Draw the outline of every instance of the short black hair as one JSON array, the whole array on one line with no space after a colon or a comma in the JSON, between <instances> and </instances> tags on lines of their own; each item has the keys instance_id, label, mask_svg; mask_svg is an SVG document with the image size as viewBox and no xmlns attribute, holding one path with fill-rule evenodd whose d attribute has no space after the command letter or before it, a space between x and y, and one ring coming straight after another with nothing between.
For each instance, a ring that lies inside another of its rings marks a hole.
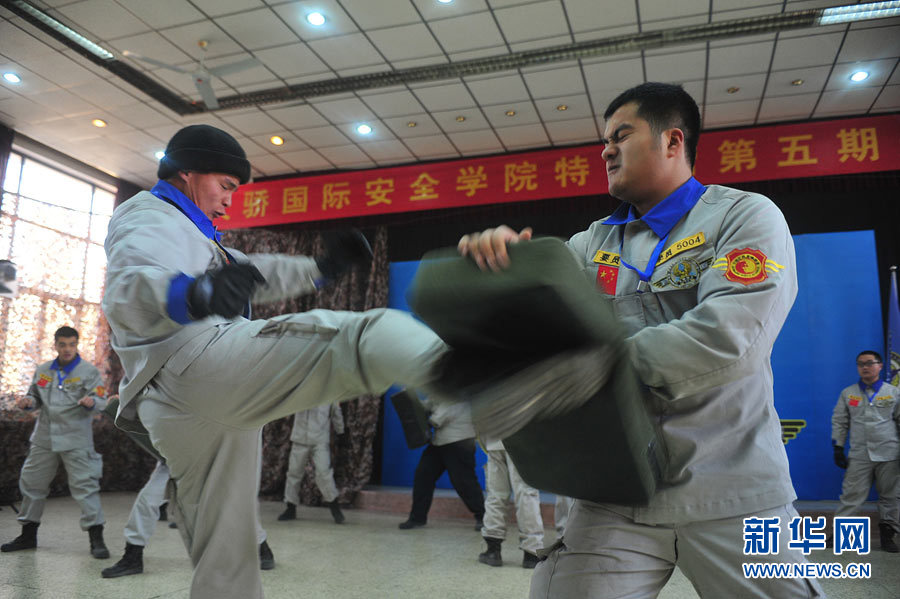
<instances>
[{"instance_id":1,"label":"short black hair","mask_svg":"<svg viewBox=\"0 0 900 599\"><path fill-rule=\"evenodd\" d=\"M864 350L857 355L857 360L861 356L870 354L876 357L877 362L882 363L883 361L882 357L877 351L871 350Z\"/></svg>"},{"instance_id":2,"label":"short black hair","mask_svg":"<svg viewBox=\"0 0 900 599\"><path fill-rule=\"evenodd\" d=\"M77 330L72 327L68 326L63 326L56 330L54 337L54 341L57 341L61 338L69 338L74 337L77 339L79 338L79 334Z\"/></svg>"},{"instance_id":3,"label":"short black hair","mask_svg":"<svg viewBox=\"0 0 900 599\"><path fill-rule=\"evenodd\" d=\"M700 113L696 102L680 85L654 82L647 82L624 91L611 102L604 113L604 118L608 120L621 106L633 102L637 105L637 115L649 123L652 132L657 135L669 128L678 128L684 133L686 154L690 167L694 166L700 129Z\"/></svg>"}]
</instances>

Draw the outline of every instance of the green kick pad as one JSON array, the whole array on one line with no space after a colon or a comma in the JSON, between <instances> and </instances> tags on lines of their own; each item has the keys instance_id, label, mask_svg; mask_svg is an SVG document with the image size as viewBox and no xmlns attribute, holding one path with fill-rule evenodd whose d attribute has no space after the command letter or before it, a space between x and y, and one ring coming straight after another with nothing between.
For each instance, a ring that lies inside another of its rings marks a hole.
<instances>
[{"instance_id":1,"label":"green kick pad","mask_svg":"<svg viewBox=\"0 0 900 599\"><path fill-rule=\"evenodd\" d=\"M410 308L452 348L443 362L444 372L436 386L444 393L471 402L473 421L480 434L501 439L524 481L538 489L597 502L644 505L654 493L666 465L666 455L646 403L644 391L625 354L624 333L610 301L598 292L568 248L557 238L545 238L509 245L510 266L501 272L481 271L472 259L459 256L455 248L426 253L408 294Z\"/></svg>"}]
</instances>

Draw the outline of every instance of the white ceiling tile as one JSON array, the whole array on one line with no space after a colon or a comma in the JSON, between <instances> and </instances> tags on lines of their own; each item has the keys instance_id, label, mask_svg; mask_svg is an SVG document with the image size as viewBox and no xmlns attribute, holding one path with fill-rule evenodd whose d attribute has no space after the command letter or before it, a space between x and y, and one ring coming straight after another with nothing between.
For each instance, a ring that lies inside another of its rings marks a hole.
<instances>
[{"instance_id":1,"label":"white ceiling tile","mask_svg":"<svg viewBox=\"0 0 900 599\"><path fill-rule=\"evenodd\" d=\"M59 113L26 98L20 97L12 97L0 101L0 114L8 115L9 119L3 119L6 125L15 127L19 122L33 123L61 117Z\"/></svg>"},{"instance_id":2,"label":"white ceiling tile","mask_svg":"<svg viewBox=\"0 0 900 599\"><path fill-rule=\"evenodd\" d=\"M30 95L41 92L59 89L59 86L26 68L23 68L16 63L10 61L6 61L0 55L0 66L2 66L3 72L12 71L19 75L21 79L21 83L15 84L7 82L4 78L0 77L0 89L5 89L11 95Z\"/></svg>"},{"instance_id":3,"label":"white ceiling tile","mask_svg":"<svg viewBox=\"0 0 900 599\"><path fill-rule=\"evenodd\" d=\"M205 18L203 13L194 8L191 3L186 0L154 0L150 3L146 0L116 0L125 8L152 27L157 29L201 20Z\"/></svg>"},{"instance_id":4,"label":"white ceiling tile","mask_svg":"<svg viewBox=\"0 0 900 599\"><path fill-rule=\"evenodd\" d=\"M368 143L392 140L397 140L393 133L389 128L376 118L363 120L335 126L354 143ZM358 132L357 127L361 124L366 124L371 127L371 131L366 134Z\"/></svg>"},{"instance_id":5,"label":"white ceiling tile","mask_svg":"<svg viewBox=\"0 0 900 599\"><path fill-rule=\"evenodd\" d=\"M494 47L483 48L475 50L453 53L449 55L452 62L459 62L479 58L507 55L509 53L506 46L492 46Z\"/></svg>"},{"instance_id":6,"label":"white ceiling tile","mask_svg":"<svg viewBox=\"0 0 900 599\"><path fill-rule=\"evenodd\" d=\"M220 17L215 20L221 27L225 31L245 47L252 50L296 42L297 38L294 32L283 23L270 8L261 8L250 12Z\"/></svg>"},{"instance_id":7,"label":"white ceiling tile","mask_svg":"<svg viewBox=\"0 0 900 599\"><path fill-rule=\"evenodd\" d=\"M564 0L564 4L569 23L574 32L580 32L635 24L637 20L636 7L636 2L613 2L605 3L601 6L594 0Z\"/></svg>"},{"instance_id":8,"label":"white ceiling tile","mask_svg":"<svg viewBox=\"0 0 900 599\"><path fill-rule=\"evenodd\" d=\"M460 155L445 135L433 135L431 136L413 138L405 140L405 143L416 156L422 159L445 157L456 157Z\"/></svg>"},{"instance_id":9,"label":"white ceiling tile","mask_svg":"<svg viewBox=\"0 0 900 599\"><path fill-rule=\"evenodd\" d=\"M815 112L812 116L815 118L829 116L862 114L866 113L875 100L880 90L878 87L828 91L823 93Z\"/></svg>"},{"instance_id":10,"label":"white ceiling tile","mask_svg":"<svg viewBox=\"0 0 900 599\"><path fill-rule=\"evenodd\" d=\"M590 118L582 118L578 119L550 122L544 124L554 144L559 144L580 142L595 141L599 139L600 135L597 129L594 119Z\"/></svg>"},{"instance_id":11,"label":"white ceiling tile","mask_svg":"<svg viewBox=\"0 0 900 599\"><path fill-rule=\"evenodd\" d=\"M493 11L507 42L522 42L537 38L541 38L569 34L569 29L559 0L550 0L543 2L538 2Z\"/></svg>"},{"instance_id":12,"label":"white ceiling tile","mask_svg":"<svg viewBox=\"0 0 900 599\"><path fill-rule=\"evenodd\" d=\"M471 13L488 11L488 7L485 0L457 0L447 4L436 2L433 0L413 0L413 2L421 14L426 20L431 21L439 20Z\"/></svg>"},{"instance_id":13,"label":"white ceiling tile","mask_svg":"<svg viewBox=\"0 0 900 599\"><path fill-rule=\"evenodd\" d=\"M343 145L319 149L319 153L339 167L355 165L371 160L357 145Z\"/></svg>"},{"instance_id":14,"label":"white ceiling tile","mask_svg":"<svg viewBox=\"0 0 900 599\"><path fill-rule=\"evenodd\" d=\"M480 110L475 108L434 112L430 115L445 133L484 129L489 127L488 122ZM458 121L457 117L464 117L464 121Z\"/></svg>"},{"instance_id":15,"label":"white ceiling tile","mask_svg":"<svg viewBox=\"0 0 900 599\"><path fill-rule=\"evenodd\" d=\"M495 128L531 124L541 122L534 106L531 101L500 104L492 106L484 106L483 110L487 118ZM506 113L509 111L515 111L514 115L509 117Z\"/></svg>"},{"instance_id":16,"label":"white ceiling tile","mask_svg":"<svg viewBox=\"0 0 900 599\"><path fill-rule=\"evenodd\" d=\"M90 33L87 37L95 42L113 39L124 36L132 35L149 30L149 27L113 0L85 0L60 6L56 10L72 22L77 23L77 29L82 29Z\"/></svg>"},{"instance_id":17,"label":"white ceiling tile","mask_svg":"<svg viewBox=\"0 0 900 599\"><path fill-rule=\"evenodd\" d=\"M427 56L442 55L442 50L426 26L420 23L398 26L369 32L369 38L381 52L387 60L394 61Z\"/></svg>"},{"instance_id":18,"label":"white ceiling tile","mask_svg":"<svg viewBox=\"0 0 900 599\"><path fill-rule=\"evenodd\" d=\"M685 16L676 18L659 20L647 20L642 17L642 32L648 32L661 31L674 28L685 27L696 25L705 25L709 21L706 13L690 16Z\"/></svg>"},{"instance_id":19,"label":"white ceiling tile","mask_svg":"<svg viewBox=\"0 0 900 599\"><path fill-rule=\"evenodd\" d=\"M244 112L223 111L219 115L225 122L244 135L250 137L260 134L273 134L282 132L282 126L261 110L255 108L250 111Z\"/></svg>"},{"instance_id":20,"label":"white ceiling tile","mask_svg":"<svg viewBox=\"0 0 900 599\"><path fill-rule=\"evenodd\" d=\"M262 0L193 0L191 1L207 14L211 16L216 16L254 9L263 5Z\"/></svg>"},{"instance_id":21,"label":"white ceiling tile","mask_svg":"<svg viewBox=\"0 0 900 599\"><path fill-rule=\"evenodd\" d=\"M789 121L808 118L819 99L819 93L806 93L789 96L768 97L763 100L759 114L759 122Z\"/></svg>"},{"instance_id":22,"label":"white ceiling tile","mask_svg":"<svg viewBox=\"0 0 900 599\"><path fill-rule=\"evenodd\" d=\"M406 147L400 141L378 141L380 142L362 143L358 144L361 149L369 156L378 163L405 161L413 161L414 157Z\"/></svg>"},{"instance_id":23,"label":"white ceiling tile","mask_svg":"<svg viewBox=\"0 0 900 599\"><path fill-rule=\"evenodd\" d=\"M666 55L646 56L645 61L647 81L674 82L701 79L706 75L706 50L679 51L673 47Z\"/></svg>"},{"instance_id":24,"label":"white ceiling tile","mask_svg":"<svg viewBox=\"0 0 900 599\"><path fill-rule=\"evenodd\" d=\"M475 14L450 18L430 23L430 28L446 53L454 53L491 47L503 46L505 42L493 18L488 14Z\"/></svg>"},{"instance_id":25,"label":"white ceiling tile","mask_svg":"<svg viewBox=\"0 0 900 599\"><path fill-rule=\"evenodd\" d=\"M96 105L81 98L65 89L59 89L54 91L42 93L31 97L32 100L53 110L64 116L75 116L87 114L93 114L92 118L96 118L100 110ZM92 119L85 119L89 121Z\"/></svg>"},{"instance_id":26,"label":"white ceiling tile","mask_svg":"<svg viewBox=\"0 0 900 599\"><path fill-rule=\"evenodd\" d=\"M526 72L522 75L533 98L548 98L571 94L585 93L585 87L580 67L576 65L562 68L551 68L539 71Z\"/></svg>"},{"instance_id":27,"label":"white ceiling tile","mask_svg":"<svg viewBox=\"0 0 900 599\"><path fill-rule=\"evenodd\" d=\"M496 104L506 102L517 102L529 99L529 95L521 76L517 74L506 75L494 74L490 79L482 80L475 80L465 79L471 93L480 104L485 105Z\"/></svg>"},{"instance_id":28,"label":"white ceiling tile","mask_svg":"<svg viewBox=\"0 0 900 599\"><path fill-rule=\"evenodd\" d=\"M21 61L30 57L47 56L55 56L58 52L44 40L50 38L41 32L32 34L10 22L0 22L0 54L12 60Z\"/></svg>"},{"instance_id":29,"label":"white ceiling tile","mask_svg":"<svg viewBox=\"0 0 900 599\"><path fill-rule=\"evenodd\" d=\"M728 37L721 39L710 41L708 45L712 48L735 46L740 46L765 42L772 42L776 40L777 35L773 33L766 33L766 34L742 36Z\"/></svg>"},{"instance_id":30,"label":"white ceiling tile","mask_svg":"<svg viewBox=\"0 0 900 599\"><path fill-rule=\"evenodd\" d=\"M592 116L590 101L586 93L573 95L542 99L534 101L541 119L545 122L568 120L572 120L582 118L588 118ZM567 106L565 110L558 110L559 105Z\"/></svg>"},{"instance_id":31,"label":"white ceiling tile","mask_svg":"<svg viewBox=\"0 0 900 599\"><path fill-rule=\"evenodd\" d=\"M391 70L389 65L385 63L378 63L367 66L341 69L336 72L339 77L349 77L359 75L377 73L389 71Z\"/></svg>"},{"instance_id":32,"label":"white ceiling tile","mask_svg":"<svg viewBox=\"0 0 900 599\"><path fill-rule=\"evenodd\" d=\"M309 147L294 135L287 131L282 130L276 134L283 139L283 144L279 146L272 144L270 140L273 135L251 135L250 139L255 143L253 144L262 147L266 153L273 153L281 157L285 154L292 152L309 149Z\"/></svg>"},{"instance_id":33,"label":"white ceiling tile","mask_svg":"<svg viewBox=\"0 0 900 599\"><path fill-rule=\"evenodd\" d=\"M93 82L98 80L98 77L92 72L84 68L74 60L62 54L57 54L55 58L42 61L36 65L32 65L31 69L39 75L61 87L70 87Z\"/></svg>"},{"instance_id":34,"label":"white ceiling tile","mask_svg":"<svg viewBox=\"0 0 900 599\"><path fill-rule=\"evenodd\" d=\"M317 149L329 146L341 146L347 144L350 140L335 127L330 126L296 130L293 132L303 141L311 147Z\"/></svg>"},{"instance_id":35,"label":"white ceiling tile","mask_svg":"<svg viewBox=\"0 0 900 599\"><path fill-rule=\"evenodd\" d=\"M579 32L574 34L574 41L578 42L602 40L623 35L629 35L638 33L638 27L635 23L631 25L625 25L609 28Z\"/></svg>"},{"instance_id":36,"label":"white ceiling tile","mask_svg":"<svg viewBox=\"0 0 900 599\"><path fill-rule=\"evenodd\" d=\"M519 52L531 50L538 50L556 46L572 44L573 39L571 35L568 34L560 36L546 37L520 42L509 43L511 52Z\"/></svg>"},{"instance_id":37,"label":"white ceiling tile","mask_svg":"<svg viewBox=\"0 0 900 599\"><path fill-rule=\"evenodd\" d=\"M671 20L688 15L701 15L706 16L710 8L710 4L708 0L679 0L676 2L656 0L638 0L639 11L642 22L666 20Z\"/></svg>"},{"instance_id":38,"label":"white ceiling tile","mask_svg":"<svg viewBox=\"0 0 900 599\"><path fill-rule=\"evenodd\" d=\"M311 1L290 2L273 7L274 11L279 14L286 24L297 33L302 40L307 41L355 33L360 31L353 21L335 0L315 0ZM321 26L313 26L306 20L306 16L313 12L319 12L326 17L326 22Z\"/></svg>"},{"instance_id":39,"label":"white ceiling tile","mask_svg":"<svg viewBox=\"0 0 900 599\"><path fill-rule=\"evenodd\" d=\"M831 66L821 66L819 67L808 67L801 69L795 69L783 71L774 71L770 73L769 79L766 90L766 97L772 97L786 95L795 95L799 93L806 93L817 92L823 89L831 70ZM804 80L800 86L793 85L792 82L799 79Z\"/></svg>"},{"instance_id":40,"label":"white ceiling tile","mask_svg":"<svg viewBox=\"0 0 900 599\"><path fill-rule=\"evenodd\" d=\"M495 129L496 133L506 147L531 147L546 146L551 143L543 126L539 124L527 124Z\"/></svg>"},{"instance_id":41,"label":"white ceiling tile","mask_svg":"<svg viewBox=\"0 0 900 599\"><path fill-rule=\"evenodd\" d=\"M895 69L897 63L897 59L883 59L877 60L840 64L835 65L826 86L826 90L854 89L865 87L880 86L884 84ZM859 70L868 71L869 77L863 81L858 83L850 80L850 75Z\"/></svg>"},{"instance_id":42,"label":"white ceiling tile","mask_svg":"<svg viewBox=\"0 0 900 599\"><path fill-rule=\"evenodd\" d=\"M143 103L135 103L126 105L120 107L108 108L108 111L121 119L126 119L135 127L143 129L162 127L177 127L172 118L153 107ZM168 140L174 132L173 130L168 136L159 137Z\"/></svg>"},{"instance_id":43,"label":"white ceiling tile","mask_svg":"<svg viewBox=\"0 0 900 599\"><path fill-rule=\"evenodd\" d=\"M627 89L644 82L643 69L639 58L628 59L594 63L588 64L586 61L583 68L588 88L592 95L598 92L612 91L617 94Z\"/></svg>"},{"instance_id":44,"label":"white ceiling tile","mask_svg":"<svg viewBox=\"0 0 900 599\"><path fill-rule=\"evenodd\" d=\"M779 37L776 46L774 59L772 65L772 70L783 70L811 66L832 65L843 37L839 32L831 34L816 35L794 38Z\"/></svg>"},{"instance_id":45,"label":"white ceiling tile","mask_svg":"<svg viewBox=\"0 0 900 599\"><path fill-rule=\"evenodd\" d=\"M778 34L780 40L802 37L808 37L814 35L821 35L839 33L842 35L848 30L848 24L838 24L840 25L820 26L811 29L809 28L804 28L793 30L789 30L783 31Z\"/></svg>"},{"instance_id":46,"label":"white ceiling tile","mask_svg":"<svg viewBox=\"0 0 900 599\"><path fill-rule=\"evenodd\" d=\"M309 42L310 47L332 68L336 70L365 66L383 62L382 58L375 49L361 33L315 40Z\"/></svg>"},{"instance_id":47,"label":"white ceiling tile","mask_svg":"<svg viewBox=\"0 0 900 599\"><path fill-rule=\"evenodd\" d=\"M460 83L451 83L440 85L432 85L425 87L414 86L413 92L421 103L430 111L434 112L437 111L471 107L475 105L475 101L469 93L464 85Z\"/></svg>"},{"instance_id":48,"label":"white ceiling tile","mask_svg":"<svg viewBox=\"0 0 900 599\"><path fill-rule=\"evenodd\" d=\"M155 152L161 150L166 143L142 131L136 130L110 132L106 137L121 146L128 148L141 155L152 158Z\"/></svg>"},{"instance_id":49,"label":"white ceiling tile","mask_svg":"<svg viewBox=\"0 0 900 599\"><path fill-rule=\"evenodd\" d=\"M299 42L271 48L253 51L254 56L263 63L273 72L280 77L287 79L303 75L314 74L324 74L330 71L327 65L320 60L305 43Z\"/></svg>"},{"instance_id":50,"label":"white ceiling tile","mask_svg":"<svg viewBox=\"0 0 900 599\"><path fill-rule=\"evenodd\" d=\"M186 53L180 48L155 32L147 32L137 35L120 38L109 43L111 48L120 52L129 51L145 57L177 66L181 66L185 68L192 68L197 62L196 58ZM141 70L146 70L152 68L149 64L133 56L122 56L120 60Z\"/></svg>"},{"instance_id":51,"label":"white ceiling tile","mask_svg":"<svg viewBox=\"0 0 900 599\"><path fill-rule=\"evenodd\" d=\"M900 56L900 26L884 27L854 30L849 31L845 39L838 57L838 62L863 61L869 61L875 59Z\"/></svg>"},{"instance_id":52,"label":"white ceiling tile","mask_svg":"<svg viewBox=\"0 0 900 599\"><path fill-rule=\"evenodd\" d=\"M884 87L873 106L871 111L874 112L900 110L900 85L890 85Z\"/></svg>"},{"instance_id":53,"label":"white ceiling tile","mask_svg":"<svg viewBox=\"0 0 900 599\"><path fill-rule=\"evenodd\" d=\"M712 78L708 80L706 95L706 103L711 104L756 99L762 97L764 88L766 84L766 74L758 74L756 75L745 75L720 78ZM728 89L734 87L740 88L735 92L729 94Z\"/></svg>"},{"instance_id":54,"label":"white ceiling tile","mask_svg":"<svg viewBox=\"0 0 900 599\"><path fill-rule=\"evenodd\" d=\"M449 61L445 55L440 55L394 61L391 64L394 70L399 70L424 66L431 66L448 63Z\"/></svg>"},{"instance_id":55,"label":"white ceiling tile","mask_svg":"<svg viewBox=\"0 0 900 599\"><path fill-rule=\"evenodd\" d=\"M454 133L448 133L448 136L459 151L465 155L472 155L481 153L496 152L504 151L502 144L493 132L489 130L481 130L479 131L473 131Z\"/></svg>"},{"instance_id":56,"label":"white ceiling tile","mask_svg":"<svg viewBox=\"0 0 900 599\"><path fill-rule=\"evenodd\" d=\"M708 77L719 77L766 72L772 56L774 42L764 42L715 48L710 48Z\"/></svg>"},{"instance_id":57,"label":"white ceiling tile","mask_svg":"<svg viewBox=\"0 0 900 599\"><path fill-rule=\"evenodd\" d=\"M244 53L245 51L218 26L213 21L204 21L202 22L168 28L160 31L161 35L176 45L184 52L198 61L203 57L209 59ZM197 43L203 39L209 43L205 49L201 49Z\"/></svg>"},{"instance_id":58,"label":"white ceiling tile","mask_svg":"<svg viewBox=\"0 0 900 599\"><path fill-rule=\"evenodd\" d=\"M718 104L707 104L704 116L704 128L745 125L752 124L755 118L756 113L760 103L759 100L745 100Z\"/></svg>"},{"instance_id":59,"label":"white ceiling tile","mask_svg":"<svg viewBox=\"0 0 900 599\"><path fill-rule=\"evenodd\" d=\"M271 117L284 126L291 130L309 128L328 125L328 121L317 111L311 105L301 105L273 107L263 107L267 113Z\"/></svg>"},{"instance_id":60,"label":"white ceiling tile","mask_svg":"<svg viewBox=\"0 0 900 599\"><path fill-rule=\"evenodd\" d=\"M375 3L370 0L342 0L342 5L361 28L369 30L406 24L421 22L418 13L409 0L379 0Z\"/></svg>"},{"instance_id":61,"label":"white ceiling tile","mask_svg":"<svg viewBox=\"0 0 900 599\"><path fill-rule=\"evenodd\" d=\"M441 130L429 114L419 113L417 114L411 114L401 117L387 118L383 120L384 124L389 127L398 138L407 139L415 137L423 137L441 134ZM415 126L409 126L410 122L415 123Z\"/></svg>"},{"instance_id":62,"label":"white ceiling tile","mask_svg":"<svg viewBox=\"0 0 900 599\"><path fill-rule=\"evenodd\" d=\"M375 114L367 108L365 104L356 97L346 99L334 100L319 103L316 99L311 100L311 104L319 112L333 123L338 124L351 123L370 120L375 118Z\"/></svg>"},{"instance_id":63,"label":"white ceiling tile","mask_svg":"<svg viewBox=\"0 0 900 599\"><path fill-rule=\"evenodd\" d=\"M773 8L773 12L781 12L782 2L778 0L712 0L712 9L714 13L724 11L728 11L747 8L748 7L766 7Z\"/></svg>"},{"instance_id":64,"label":"white ceiling tile","mask_svg":"<svg viewBox=\"0 0 900 599\"><path fill-rule=\"evenodd\" d=\"M781 5L777 3L776 4L768 3L766 5L730 10L719 11L714 9L711 20L713 22L718 22L762 16L767 15L781 14Z\"/></svg>"},{"instance_id":65,"label":"white ceiling tile","mask_svg":"<svg viewBox=\"0 0 900 599\"><path fill-rule=\"evenodd\" d=\"M280 155L281 160L285 162L297 171L313 171L324 170L333 168L333 165L314 150L302 150L294 152L288 152Z\"/></svg>"},{"instance_id":66,"label":"white ceiling tile","mask_svg":"<svg viewBox=\"0 0 900 599\"><path fill-rule=\"evenodd\" d=\"M424 109L415 96L409 90L403 90L386 93L375 93L369 92L360 94L363 102L379 117L391 117L412 114L421 113Z\"/></svg>"},{"instance_id":67,"label":"white ceiling tile","mask_svg":"<svg viewBox=\"0 0 900 599\"><path fill-rule=\"evenodd\" d=\"M268 154L270 155L255 157L252 162L254 168L264 173L268 176L272 176L280 174L294 173L294 169L283 161L276 155Z\"/></svg>"}]
</instances>

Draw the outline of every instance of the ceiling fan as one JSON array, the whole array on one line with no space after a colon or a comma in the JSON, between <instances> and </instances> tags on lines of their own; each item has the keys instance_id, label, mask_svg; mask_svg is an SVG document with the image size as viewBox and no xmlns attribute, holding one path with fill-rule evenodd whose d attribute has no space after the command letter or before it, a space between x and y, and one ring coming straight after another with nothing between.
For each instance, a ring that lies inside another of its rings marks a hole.
<instances>
[{"instance_id":1,"label":"ceiling fan","mask_svg":"<svg viewBox=\"0 0 900 599\"><path fill-rule=\"evenodd\" d=\"M190 75L203 101L208 109L219 109L219 104L210 82L212 77L221 77L263 64L258 59L251 58L207 69L204 64L208 44L207 40L201 40L197 43L204 53L196 69L190 70L137 54L127 50L123 51L124 56L142 61L150 64Z\"/></svg>"}]
</instances>

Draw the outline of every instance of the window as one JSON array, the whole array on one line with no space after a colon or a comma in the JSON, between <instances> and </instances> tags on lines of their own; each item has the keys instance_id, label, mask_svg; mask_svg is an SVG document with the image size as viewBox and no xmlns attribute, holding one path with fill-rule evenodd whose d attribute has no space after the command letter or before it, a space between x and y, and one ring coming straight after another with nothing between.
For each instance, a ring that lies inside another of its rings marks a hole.
<instances>
[{"instance_id":1,"label":"window","mask_svg":"<svg viewBox=\"0 0 900 599\"><path fill-rule=\"evenodd\" d=\"M0 402L24 393L38 364L54 358L53 333L62 325L74 326L80 333L79 354L97 366L104 357L107 337L106 326L100 308L105 278L106 260L103 244L115 200L113 192L60 171L22 154L12 153L9 158L0 201L0 257L16 263L19 290L16 299L0 298Z\"/></svg>"}]
</instances>

